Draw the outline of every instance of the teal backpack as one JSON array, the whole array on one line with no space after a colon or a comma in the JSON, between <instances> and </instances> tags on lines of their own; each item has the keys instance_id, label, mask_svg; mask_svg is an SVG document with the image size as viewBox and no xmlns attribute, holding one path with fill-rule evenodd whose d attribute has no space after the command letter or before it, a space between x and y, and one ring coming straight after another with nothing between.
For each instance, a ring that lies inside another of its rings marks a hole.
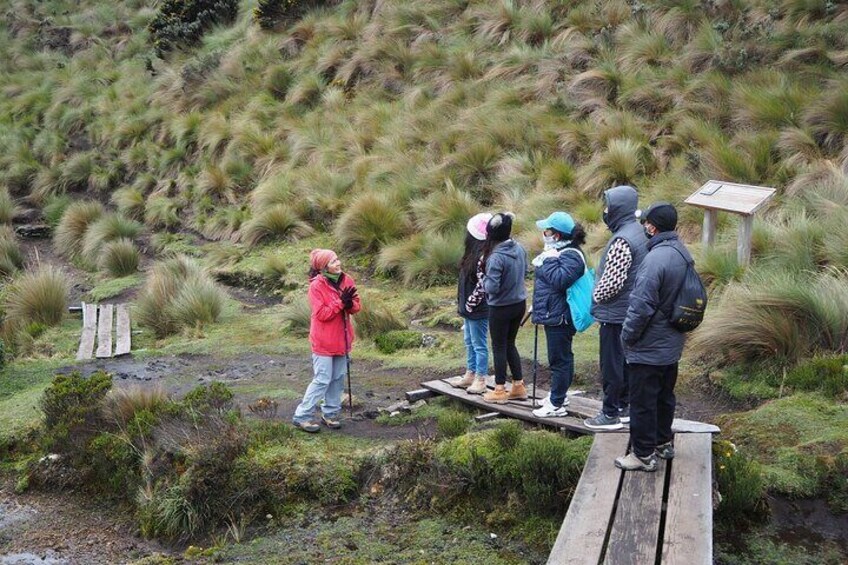
<instances>
[{"instance_id":1,"label":"teal backpack","mask_svg":"<svg viewBox=\"0 0 848 565\"><path fill-rule=\"evenodd\" d=\"M584 264L584 274L567 290L567 300L571 313L572 321L573 325L578 332L584 331L594 323L594 319L590 312L592 304L592 295L595 282L594 269L589 268L581 251L573 248L567 248L563 251L573 251L579 254Z\"/></svg>"}]
</instances>

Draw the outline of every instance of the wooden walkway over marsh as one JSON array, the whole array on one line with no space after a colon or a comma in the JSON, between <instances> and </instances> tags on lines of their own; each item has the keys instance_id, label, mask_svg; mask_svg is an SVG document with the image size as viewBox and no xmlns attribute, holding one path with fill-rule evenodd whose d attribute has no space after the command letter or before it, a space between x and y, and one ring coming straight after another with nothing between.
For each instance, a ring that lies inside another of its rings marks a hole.
<instances>
[{"instance_id":1,"label":"wooden walkway over marsh","mask_svg":"<svg viewBox=\"0 0 848 565\"><path fill-rule=\"evenodd\" d=\"M714 425L675 418L673 425L676 455L672 461L660 460L657 473L623 472L614 466L614 459L628 452L628 429L598 433L583 426L583 418L597 415L602 402L569 394L568 416L561 418L537 418L532 414L533 400L510 402L504 405L488 404L480 397L452 387L445 379L422 383L423 388L434 393L446 395L490 412L572 432L595 435L592 447L547 565L643 565L652 564L675 565L707 565L713 562L712 539L712 435L721 431ZM547 395L547 391L539 389L536 394L539 401Z\"/></svg>"}]
</instances>

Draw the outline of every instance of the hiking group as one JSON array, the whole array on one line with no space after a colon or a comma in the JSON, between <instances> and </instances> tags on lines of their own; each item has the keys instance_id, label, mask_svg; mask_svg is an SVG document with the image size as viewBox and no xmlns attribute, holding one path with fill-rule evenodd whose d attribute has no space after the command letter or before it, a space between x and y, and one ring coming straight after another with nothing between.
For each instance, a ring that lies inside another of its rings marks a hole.
<instances>
[{"instance_id":1,"label":"hiking group","mask_svg":"<svg viewBox=\"0 0 848 565\"><path fill-rule=\"evenodd\" d=\"M677 305L694 261L676 233L677 211L671 204L659 202L639 214L637 190L630 186L618 186L605 191L603 219L611 234L595 274L588 266L582 248L587 236L584 228L567 213L559 210L536 222L544 242L544 250L530 262L534 268L534 283L529 314L538 340L538 327L544 328L551 379L550 393L533 413L538 418L565 417L574 370L572 339L594 321L599 322L600 370L604 396L602 412L584 422L589 429L616 430L629 422L631 451L627 456L616 458L615 465L626 470L656 471L658 458L671 459L674 455L671 427L675 408L674 388L687 328L681 321L693 312L702 315L706 297L699 295L697 309ZM467 221L464 253L459 265L457 309L464 322L464 338L467 357L465 374L450 382L470 394L481 394L486 402L501 404L528 398L516 339L527 312L525 277L529 267L525 249L511 237L514 215L507 212L477 214ZM322 425L338 429L342 395L354 333L348 317L360 310L360 300L353 279L342 271L339 259L332 250L316 249L311 252L309 298L311 309L310 340L312 346L314 377L292 419L296 427L314 433L321 427L313 418L320 405ZM489 340L493 358L495 387L488 390ZM507 373L511 374L511 387L506 390Z\"/></svg>"}]
</instances>

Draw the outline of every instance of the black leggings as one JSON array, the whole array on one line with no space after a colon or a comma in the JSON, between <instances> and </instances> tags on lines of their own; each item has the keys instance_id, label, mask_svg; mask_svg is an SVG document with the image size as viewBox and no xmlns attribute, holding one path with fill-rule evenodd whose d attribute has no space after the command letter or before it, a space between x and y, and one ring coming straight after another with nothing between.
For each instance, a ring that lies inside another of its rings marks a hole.
<instances>
[{"instance_id":1,"label":"black leggings","mask_svg":"<svg viewBox=\"0 0 848 565\"><path fill-rule=\"evenodd\" d=\"M523 380L521 362L518 350L515 344L521 321L526 309L526 303L524 301L506 306L489 306L489 328L493 352L496 384L502 385L506 383L507 364L512 374L513 381Z\"/></svg>"}]
</instances>

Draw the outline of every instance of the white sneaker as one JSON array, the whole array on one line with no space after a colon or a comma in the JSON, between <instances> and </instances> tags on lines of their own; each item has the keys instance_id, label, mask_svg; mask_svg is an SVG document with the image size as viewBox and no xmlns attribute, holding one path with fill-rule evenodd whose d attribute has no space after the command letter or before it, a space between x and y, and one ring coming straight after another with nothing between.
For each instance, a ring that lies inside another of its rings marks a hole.
<instances>
[{"instance_id":1,"label":"white sneaker","mask_svg":"<svg viewBox=\"0 0 848 565\"><path fill-rule=\"evenodd\" d=\"M540 418L561 417L567 416L567 411L565 407L566 406L558 407L553 406L548 399L545 399L541 407L532 411L533 415Z\"/></svg>"},{"instance_id":2,"label":"white sneaker","mask_svg":"<svg viewBox=\"0 0 848 565\"><path fill-rule=\"evenodd\" d=\"M551 405L550 398L550 393L548 393L542 400L542 405ZM566 397L563 401L562 406L566 406L569 405L569 399L567 395Z\"/></svg>"}]
</instances>

